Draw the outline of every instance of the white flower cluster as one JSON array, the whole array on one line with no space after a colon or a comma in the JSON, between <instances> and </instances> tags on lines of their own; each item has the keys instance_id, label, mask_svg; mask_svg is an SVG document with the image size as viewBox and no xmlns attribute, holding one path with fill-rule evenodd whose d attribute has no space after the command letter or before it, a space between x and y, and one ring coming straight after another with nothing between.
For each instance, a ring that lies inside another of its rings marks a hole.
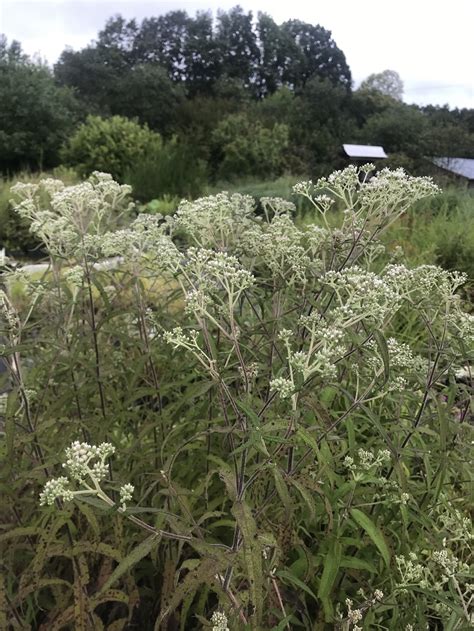
<instances>
[{"instance_id":1,"label":"white flower cluster","mask_svg":"<svg viewBox=\"0 0 474 631\"><path fill-rule=\"evenodd\" d=\"M323 253L323 249L330 243L331 237L331 233L328 229L312 224L307 227L305 231L305 238L309 247L308 251L310 254L314 264L318 263L318 259L314 257L321 257Z\"/></svg>"},{"instance_id":2,"label":"white flower cluster","mask_svg":"<svg viewBox=\"0 0 474 631\"><path fill-rule=\"evenodd\" d=\"M255 202L251 196L223 192L217 195L201 198L194 201L182 201L174 217L174 229L183 232L200 247L216 247L222 249L237 241L242 233L252 225L255 206Z\"/></svg>"},{"instance_id":3,"label":"white flower cluster","mask_svg":"<svg viewBox=\"0 0 474 631\"><path fill-rule=\"evenodd\" d=\"M195 313L199 314L204 313L211 308L213 301L210 295L200 287L199 289L193 289L187 292L184 297L185 303L185 313L191 314Z\"/></svg>"},{"instance_id":4,"label":"white flower cluster","mask_svg":"<svg viewBox=\"0 0 474 631\"><path fill-rule=\"evenodd\" d=\"M286 214L284 215L294 213L296 209L295 205L291 202L282 198L274 197L261 197L259 201L264 211L267 218L269 218L271 213L276 216Z\"/></svg>"},{"instance_id":5,"label":"white flower cluster","mask_svg":"<svg viewBox=\"0 0 474 631\"><path fill-rule=\"evenodd\" d=\"M215 361L211 359L199 344L199 332L194 329L190 329L186 334L181 327L176 327L169 331L165 331L162 335L163 340L175 348L175 349L182 348L192 353L201 365L210 375L213 379L217 379L220 376L216 370L216 365Z\"/></svg>"},{"instance_id":6,"label":"white flower cluster","mask_svg":"<svg viewBox=\"0 0 474 631\"><path fill-rule=\"evenodd\" d=\"M354 472L359 470L368 471L375 471L391 461L391 456L390 451L386 450L380 450L375 454L367 450L359 449L357 453L358 457L358 463L355 463L354 459L350 456L346 456L344 460L344 464L346 468Z\"/></svg>"},{"instance_id":7,"label":"white flower cluster","mask_svg":"<svg viewBox=\"0 0 474 631\"><path fill-rule=\"evenodd\" d=\"M84 480L87 476L94 477L98 482L106 477L108 469L105 460L115 452L115 448L109 443L102 443L96 447L84 442L75 441L70 447L66 449L66 462L62 465L68 472L72 478L80 482Z\"/></svg>"},{"instance_id":8,"label":"white flower cluster","mask_svg":"<svg viewBox=\"0 0 474 631\"><path fill-rule=\"evenodd\" d=\"M425 566L419 562L417 554L411 551L407 557L403 556L397 556L395 559L401 579L399 582L400 587L401 585L419 584L421 587L428 588L428 583L425 578Z\"/></svg>"},{"instance_id":9,"label":"white flower cluster","mask_svg":"<svg viewBox=\"0 0 474 631\"><path fill-rule=\"evenodd\" d=\"M337 170L332 173L326 178L320 178L317 182L315 188L318 189L326 189L338 191L355 190L359 185L359 169L354 165L350 165L342 170Z\"/></svg>"},{"instance_id":10,"label":"white flower cluster","mask_svg":"<svg viewBox=\"0 0 474 631\"><path fill-rule=\"evenodd\" d=\"M62 476L57 478L47 481L43 490L40 495L40 505L53 505L57 498L67 502L72 500L74 496L74 492L69 487L69 478Z\"/></svg>"},{"instance_id":11,"label":"white flower cluster","mask_svg":"<svg viewBox=\"0 0 474 631\"><path fill-rule=\"evenodd\" d=\"M465 313L460 311L453 314L448 319L448 321L454 334L458 336L464 343L468 347L472 347L474 344L474 315L469 313Z\"/></svg>"},{"instance_id":12,"label":"white flower cluster","mask_svg":"<svg viewBox=\"0 0 474 631\"><path fill-rule=\"evenodd\" d=\"M433 551L432 558L434 562L441 566L444 574L449 577L455 576L455 575L461 568L469 571L468 565L461 564L459 560L451 553L446 549L441 550L437 551Z\"/></svg>"},{"instance_id":13,"label":"white flower cluster","mask_svg":"<svg viewBox=\"0 0 474 631\"><path fill-rule=\"evenodd\" d=\"M339 325L323 324L320 321L320 316L314 312L309 316L300 316L299 322L310 334L308 344L305 351L299 351L295 353L289 353L289 362L293 365L296 370L300 371L305 379L314 374L318 374L321 378L328 379L336 379L337 373L335 361L344 354L346 347L343 342L345 335L344 331Z\"/></svg>"},{"instance_id":14,"label":"white flower cluster","mask_svg":"<svg viewBox=\"0 0 474 631\"><path fill-rule=\"evenodd\" d=\"M261 224L255 224L242 235L240 243L243 252L255 264L259 264L270 270L274 277L289 283L295 280L300 283L305 283L309 272L314 272L320 269L320 265L308 256L304 232L296 227L289 213L276 214L269 223Z\"/></svg>"},{"instance_id":15,"label":"white flower cluster","mask_svg":"<svg viewBox=\"0 0 474 631\"><path fill-rule=\"evenodd\" d=\"M362 320L367 320L379 324L389 316L393 315L399 307L399 296L396 287L391 287L383 278L372 272L362 269L358 265L339 272L333 271L328 271L322 279L325 284L334 289L337 309L333 310L333 319L338 320L346 326L350 326Z\"/></svg>"},{"instance_id":16,"label":"white flower cluster","mask_svg":"<svg viewBox=\"0 0 474 631\"><path fill-rule=\"evenodd\" d=\"M189 349L197 345L198 331L193 329L186 333L183 331L182 327L175 327L169 331L165 331L163 334L163 338L165 342L177 348L183 347Z\"/></svg>"},{"instance_id":17,"label":"white flower cluster","mask_svg":"<svg viewBox=\"0 0 474 631\"><path fill-rule=\"evenodd\" d=\"M308 196L310 195L313 188L313 184L312 180L308 180L306 181L301 181L295 184L292 189L294 193L300 195Z\"/></svg>"},{"instance_id":18,"label":"white flower cluster","mask_svg":"<svg viewBox=\"0 0 474 631\"><path fill-rule=\"evenodd\" d=\"M412 349L406 344L400 342L394 338L388 338L386 341L390 367L390 375L385 388L386 391L403 392L410 384L425 378L428 370L428 363L426 359L413 353ZM365 343L364 348L369 352L365 358L363 367L357 366L358 374L363 374L372 375L383 369L384 361L379 347L375 340L371 340Z\"/></svg>"},{"instance_id":19,"label":"white flower cluster","mask_svg":"<svg viewBox=\"0 0 474 631\"><path fill-rule=\"evenodd\" d=\"M465 283L467 278L465 274L443 270L442 268L432 265L421 265L409 270L404 264L388 264L383 273L384 280L393 288L398 288L398 292L403 296L414 299L428 301L434 297L452 298L457 289Z\"/></svg>"},{"instance_id":20,"label":"white flower cluster","mask_svg":"<svg viewBox=\"0 0 474 631\"><path fill-rule=\"evenodd\" d=\"M356 631L361 631L361 627L356 624L363 619L363 612L360 608L353 609L353 601L348 598L344 601L347 607L347 617L350 624L354 625L353 630Z\"/></svg>"},{"instance_id":21,"label":"white flower cluster","mask_svg":"<svg viewBox=\"0 0 474 631\"><path fill-rule=\"evenodd\" d=\"M362 621L364 616L368 609L376 605L382 601L384 597L384 592L377 588L374 592L372 597L367 599L363 604L356 608L354 608L352 599L348 598L345 601L347 609L346 617L349 625L348 629L352 627L352 631L362 631L362 627L357 624ZM363 596L365 591L361 588L358 593Z\"/></svg>"},{"instance_id":22,"label":"white flower cluster","mask_svg":"<svg viewBox=\"0 0 474 631\"><path fill-rule=\"evenodd\" d=\"M242 266L237 258L224 252L216 252L212 250L193 248L187 249L187 261L184 267L186 275L191 281L192 285L190 290L185 296L188 311L195 309L200 312L206 311L212 300L217 300L218 294L224 293L223 304L233 309L241 294L255 283L254 276Z\"/></svg>"},{"instance_id":23,"label":"white flower cluster","mask_svg":"<svg viewBox=\"0 0 474 631\"><path fill-rule=\"evenodd\" d=\"M401 168L393 170L386 168L380 171L373 177L365 181L361 186L359 199L361 206L376 208L381 212L388 213L392 213L394 208L403 211L417 201L422 198L438 194L440 191L439 187L428 177L414 177L410 176Z\"/></svg>"},{"instance_id":24,"label":"white flower cluster","mask_svg":"<svg viewBox=\"0 0 474 631\"><path fill-rule=\"evenodd\" d=\"M401 369L410 372L422 375L426 373L427 365L426 360L419 356L414 355L412 349L406 344L398 342L395 338L387 338L387 344L390 361L390 366L396 369Z\"/></svg>"},{"instance_id":25,"label":"white flower cluster","mask_svg":"<svg viewBox=\"0 0 474 631\"><path fill-rule=\"evenodd\" d=\"M127 483L121 487L119 492L120 494L120 498L119 500L120 506L119 510L125 513L127 501L128 503L132 498L134 490L134 485Z\"/></svg>"},{"instance_id":26,"label":"white flower cluster","mask_svg":"<svg viewBox=\"0 0 474 631\"><path fill-rule=\"evenodd\" d=\"M320 178L314 186L311 181L298 183L292 191L309 199L323 216L324 220L335 199L343 203L345 212L344 226L350 226L354 229L360 229L364 226L377 226L378 232L386 227L418 199L439 193L439 189L430 178L418 178L409 176L403 169L383 169L370 177L375 165L368 164L358 168L353 165L333 173L328 178ZM360 246L364 240L361 233L357 238ZM313 196L315 191L322 190L322 195ZM335 230L332 236L337 237Z\"/></svg>"},{"instance_id":27,"label":"white flower cluster","mask_svg":"<svg viewBox=\"0 0 474 631\"><path fill-rule=\"evenodd\" d=\"M293 382L290 380L282 377L278 377L270 380L270 386L271 390L277 392L282 399L286 399L290 398L293 393L295 388Z\"/></svg>"},{"instance_id":28,"label":"white flower cluster","mask_svg":"<svg viewBox=\"0 0 474 631\"><path fill-rule=\"evenodd\" d=\"M226 615L222 612L215 611L211 618L211 623L213 624L212 631L229 631L228 625L228 621Z\"/></svg>"},{"instance_id":29,"label":"white flower cluster","mask_svg":"<svg viewBox=\"0 0 474 631\"><path fill-rule=\"evenodd\" d=\"M420 558L415 552L410 552L408 558L404 556L396 556L396 562L400 577L399 586L404 589L409 586L418 585L423 589L432 590L435 592L443 592L444 588L451 579L455 578L459 575L469 576L469 565L459 560L457 556L449 549L444 548L440 550L435 550L431 552L424 550L423 553L424 558Z\"/></svg>"},{"instance_id":30,"label":"white flower cluster","mask_svg":"<svg viewBox=\"0 0 474 631\"><path fill-rule=\"evenodd\" d=\"M74 257L79 249L83 247L83 237L87 234L98 235L105 231L110 220L115 221L121 212L127 212L130 206L127 200L131 188L117 183L107 174L94 172L87 181L73 186L66 186L61 182L49 178L42 180L37 184L16 184L11 190L15 197L14 204L15 211L30 222L30 230L44 242L51 254Z\"/></svg>"},{"instance_id":31,"label":"white flower cluster","mask_svg":"<svg viewBox=\"0 0 474 631\"><path fill-rule=\"evenodd\" d=\"M440 529L445 531L451 542L455 541L469 548L474 540L474 532L472 520L469 516L465 515L458 509L449 504L449 500L443 496L440 500L443 499L446 503L440 504L434 508L431 512L435 517Z\"/></svg>"},{"instance_id":32,"label":"white flower cluster","mask_svg":"<svg viewBox=\"0 0 474 631\"><path fill-rule=\"evenodd\" d=\"M140 215L128 228L107 232L97 239L88 235L84 242L89 246L100 250L103 256L122 256L128 261L141 261L153 267L155 273L157 268L161 271L177 272L184 257L173 241L171 236L165 233L166 225L158 217L147 215Z\"/></svg>"},{"instance_id":33,"label":"white flower cluster","mask_svg":"<svg viewBox=\"0 0 474 631\"><path fill-rule=\"evenodd\" d=\"M67 283L74 287L79 288L81 287L84 281L84 269L80 266L73 266L65 271L64 276Z\"/></svg>"},{"instance_id":34,"label":"white flower cluster","mask_svg":"<svg viewBox=\"0 0 474 631\"><path fill-rule=\"evenodd\" d=\"M87 443L76 441L66 450L66 461L63 465L67 472L69 477L62 476L48 481L40 495L40 505L53 504L57 498L66 501L71 501L75 496L86 493L99 494L100 490L99 483L106 477L108 469L105 460L115 452L115 448L109 443L102 443L97 446L92 446ZM73 491L69 486L71 479L85 486L86 490ZM91 482L93 487L89 486Z\"/></svg>"}]
</instances>

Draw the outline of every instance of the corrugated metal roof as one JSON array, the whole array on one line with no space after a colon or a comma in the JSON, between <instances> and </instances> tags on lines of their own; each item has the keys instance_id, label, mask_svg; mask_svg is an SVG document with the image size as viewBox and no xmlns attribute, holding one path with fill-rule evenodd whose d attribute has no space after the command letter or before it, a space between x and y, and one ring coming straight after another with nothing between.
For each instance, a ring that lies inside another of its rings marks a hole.
<instances>
[{"instance_id":1,"label":"corrugated metal roof","mask_svg":"<svg viewBox=\"0 0 474 631\"><path fill-rule=\"evenodd\" d=\"M474 159L450 157L437 157L432 159L433 163L442 168L470 180L474 180Z\"/></svg>"},{"instance_id":2,"label":"corrugated metal roof","mask_svg":"<svg viewBox=\"0 0 474 631\"><path fill-rule=\"evenodd\" d=\"M387 158L387 155L384 150L382 146L360 145L347 144L343 144L344 150L349 157L358 158Z\"/></svg>"}]
</instances>

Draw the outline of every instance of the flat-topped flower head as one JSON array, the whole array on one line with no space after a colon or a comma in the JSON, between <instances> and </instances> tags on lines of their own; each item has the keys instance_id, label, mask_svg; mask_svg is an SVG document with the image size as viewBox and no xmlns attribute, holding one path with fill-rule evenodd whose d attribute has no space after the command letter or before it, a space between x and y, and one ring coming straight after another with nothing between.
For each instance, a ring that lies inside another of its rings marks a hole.
<instances>
[{"instance_id":1,"label":"flat-topped flower head","mask_svg":"<svg viewBox=\"0 0 474 631\"><path fill-rule=\"evenodd\" d=\"M109 443L102 443L98 446L92 446L84 442L75 441L70 447L66 449L66 461L63 466L68 471L72 478L81 481L87 476L91 476L100 482L107 474L107 466L104 461L115 452L115 448Z\"/></svg>"},{"instance_id":2,"label":"flat-topped flower head","mask_svg":"<svg viewBox=\"0 0 474 631\"><path fill-rule=\"evenodd\" d=\"M215 611L211 618L211 623L213 624L212 631L229 631L228 625L228 621L226 616L223 612L219 612Z\"/></svg>"},{"instance_id":3,"label":"flat-topped flower head","mask_svg":"<svg viewBox=\"0 0 474 631\"><path fill-rule=\"evenodd\" d=\"M71 501L74 495L72 490L69 487L69 481L67 477L62 476L48 481L40 495L40 505L52 505L58 499L65 501Z\"/></svg>"},{"instance_id":4,"label":"flat-topped flower head","mask_svg":"<svg viewBox=\"0 0 474 631\"><path fill-rule=\"evenodd\" d=\"M85 442L75 441L65 450L66 460L63 466L67 475L52 479L46 482L45 486L40 495L40 505L52 505L58 499L67 502L73 500L76 496L90 494L105 498L99 483L106 478L108 471L107 458L114 454L116 448L109 443L105 442L95 446ZM131 498L132 489L130 485L124 485L125 493L125 498L124 502Z\"/></svg>"}]
</instances>

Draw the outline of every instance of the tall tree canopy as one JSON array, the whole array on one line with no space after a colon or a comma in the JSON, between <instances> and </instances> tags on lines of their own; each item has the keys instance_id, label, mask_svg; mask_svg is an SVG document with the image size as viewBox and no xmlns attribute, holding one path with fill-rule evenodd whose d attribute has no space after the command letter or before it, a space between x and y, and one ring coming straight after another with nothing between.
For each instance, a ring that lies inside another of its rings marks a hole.
<instances>
[{"instance_id":1,"label":"tall tree canopy","mask_svg":"<svg viewBox=\"0 0 474 631\"><path fill-rule=\"evenodd\" d=\"M139 21L116 15L107 21L95 40L80 51L65 49L54 69L54 77L46 66L29 60L18 43L0 39L0 169L57 165L61 145L85 116L124 117L161 134L165 146L176 146L167 168L172 172L181 154L190 153L193 160L205 162L211 177L230 177L233 168L242 175L253 173L267 178L284 170L317 177L343 165L342 143L380 144L405 167L423 172L429 155L452 155L470 157L474 155L474 110L457 110L436 106L420 107L403 103L403 84L397 73L388 70L368 77L356 91L352 90L351 73L343 52L337 46L328 29L295 19L279 24L265 12L255 15L237 6L223 13L199 12L192 17L180 9ZM272 139L281 147L273 156ZM150 159L148 173L157 165Z\"/></svg>"},{"instance_id":2,"label":"tall tree canopy","mask_svg":"<svg viewBox=\"0 0 474 631\"><path fill-rule=\"evenodd\" d=\"M22 51L18 42L14 41L9 45L5 36L0 36L0 171L15 170L22 168L41 168L55 165L59 148L73 128L79 116L78 105L69 89L57 86L48 67L41 63L30 60Z\"/></svg>"},{"instance_id":3,"label":"tall tree canopy","mask_svg":"<svg viewBox=\"0 0 474 631\"><path fill-rule=\"evenodd\" d=\"M217 86L229 79L242 85L253 97L260 98L272 93L283 85L299 91L312 78L329 79L333 84L351 88L351 74L343 53L336 45L329 31L321 27L294 20L278 25L268 15L260 14L255 25L252 14L237 6L226 12L220 11L214 21L209 13L198 12L193 18L184 11L172 11L160 16L145 18L139 26L134 19L129 21L118 15L108 21L95 42L79 52L64 51L54 71L60 83L76 88L81 96L103 113L112 112L128 115L126 111L119 112L110 105L110 100L116 100L114 83L121 83L136 66L159 65L173 84L183 86L189 96L214 94Z\"/></svg>"},{"instance_id":4,"label":"tall tree canopy","mask_svg":"<svg viewBox=\"0 0 474 631\"><path fill-rule=\"evenodd\" d=\"M403 82L399 74L393 70L384 70L383 72L371 74L361 84L360 89L365 90L373 90L399 101L403 101L404 86Z\"/></svg>"}]
</instances>

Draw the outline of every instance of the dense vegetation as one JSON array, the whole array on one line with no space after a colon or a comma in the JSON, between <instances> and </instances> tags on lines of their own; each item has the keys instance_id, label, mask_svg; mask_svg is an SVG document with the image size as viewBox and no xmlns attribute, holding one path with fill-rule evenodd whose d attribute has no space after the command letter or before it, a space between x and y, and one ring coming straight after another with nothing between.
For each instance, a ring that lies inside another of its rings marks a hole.
<instances>
[{"instance_id":1,"label":"dense vegetation","mask_svg":"<svg viewBox=\"0 0 474 631\"><path fill-rule=\"evenodd\" d=\"M50 268L38 276L4 270L5 293L1 293L3 350L13 390L5 403L1 479L2 494L0 627L16 629L170 629L256 630L467 629L472 621L472 526L469 518L473 441L469 392L474 335L474 318L464 311L459 291L467 277L431 265L407 266L399 249L384 250L380 241L416 200L436 200L433 182L388 169L369 181L352 167L318 182L296 184L295 193L314 209L295 225L293 204L280 198L262 198L258 209L250 196L220 194L181 204L174 216L131 215L130 190L101 173L71 187L51 178L15 186L16 209L49 254ZM100 262L116 254L122 257L112 269Z\"/></svg>"},{"instance_id":2,"label":"dense vegetation","mask_svg":"<svg viewBox=\"0 0 474 631\"><path fill-rule=\"evenodd\" d=\"M429 177L429 155L474 156L474 111L405 105L401 78L392 70L370 76L354 91L347 60L326 29L293 19L278 26L268 14L253 15L237 7L216 17L175 11L138 22L114 16L86 49L64 51L54 69L24 55L19 44L0 38L0 247L16 258L0 261L0 629L23 630L277 631L294 629L350 631L464 631L473 625L472 487L474 316L474 195L449 182L443 193ZM383 144L395 169L351 166L318 179L343 163L341 143ZM46 264L22 268L16 261L38 257Z\"/></svg>"},{"instance_id":3,"label":"dense vegetation","mask_svg":"<svg viewBox=\"0 0 474 631\"><path fill-rule=\"evenodd\" d=\"M135 119L143 128L161 136L163 145L172 140L182 160L190 153L201 166L189 185L181 176L179 182L165 180L155 185L152 195L187 194L199 185L202 190L207 180L232 179L252 174L265 179L286 173L320 175L342 166L341 143L381 144L390 155L390 166L403 166L412 172L429 173L428 155L474 156L474 110L408 105L401 100L403 85L396 73L389 71L368 77L357 90L353 90L351 72L345 56L325 28L293 20L277 25L269 15L259 13L256 19L237 6L228 12L220 12L215 20L206 12L192 17L179 10L138 22L117 16L110 19L92 44L79 51L65 50L52 70L24 56L17 41L8 45L4 37L0 43L0 100L5 106L0 114L0 170L11 173L21 168L56 167L64 158L70 165L91 163L87 170L93 171L94 151L84 163L84 146L76 155L77 125L90 117ZM136 193L144 199L150 192L142 191L139 183L149 181L148 172L162 166L163 152L151 152L136 165L133 182ZM130 181L124 172L120 174L122 181ZM146 140L139 150L145 152ZM61 154L61 145L68 145Z\"/></svg>"}]
</instances>

